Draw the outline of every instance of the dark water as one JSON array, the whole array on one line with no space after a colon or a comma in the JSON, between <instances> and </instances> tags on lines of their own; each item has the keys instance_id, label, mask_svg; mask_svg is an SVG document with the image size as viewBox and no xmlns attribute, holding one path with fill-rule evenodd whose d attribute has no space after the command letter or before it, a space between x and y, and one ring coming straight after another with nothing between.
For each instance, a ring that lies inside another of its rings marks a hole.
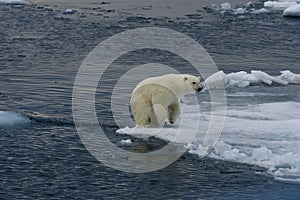
<instances>
[{"instance_id":1,"label":"dark water","mask_svg":"<svg viewBox=\"0 0 300 200\"><path fill-rule=\"evenodd\" d=\"M137 27L152 26L167 27L187 34L205 47L219 67L226 72L258 69L273 74L278 74L280 70L289 69L299 74L300 53L300 20L282 18L280 13L276 13L239 17L230 15L220 16L211 14L210 18L181 20L172 18L116 17L110 20L100 15L99 19L85 17L90 11L74 15L62 15L61 11L34 6L0 6L0 110L17 112L29 116L33 121L25 126L0 128L0 199L105 199L120 198L128 199L139 198L221 199L298 199L300 195L299 184L277 182L260 167L222 161L207 158L202 160L193 155L185 154L176 162L164 169L146 174L132 174L121 172L105 167L88 153L81 142L74 127L72 115L72 89L77 70L88 53L97 45L106 38L122 31ZM185 61L167 53L146 50L138 52L133 52L115 62L110 69L116 75L108 78L104 81L106 89L99 91L97 102L97 113L102 126L111 140L116 143L126 137L114 134L118 128L112 120L109 106L111 89L123 71L137 65L149 62L163 62L185 73L193 73L192 69L188 67ZM132 147L122 147L138 151L158 148L165 143L155 139L147 141L131 138L136 144ZM296 86L288 86L292 94L300 89ZM117 66L125 66L120 71ZM200 14L207 15L204 10Z\"/></svg>"}]
</instances>

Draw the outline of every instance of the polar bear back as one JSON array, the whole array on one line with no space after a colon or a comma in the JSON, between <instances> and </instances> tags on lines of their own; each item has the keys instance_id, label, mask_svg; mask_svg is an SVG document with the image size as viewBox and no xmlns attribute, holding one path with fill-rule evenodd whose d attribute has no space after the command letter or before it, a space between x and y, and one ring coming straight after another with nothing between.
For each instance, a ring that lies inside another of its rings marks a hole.
<instances>
[{"instance_id":1,"label":"polar bear back","mask_svg":"<svg viewBox=\"0 0 300 200\"><path fill-rule=\"evenodd\" d=\"M158 84L167 88L173 92L176 96L181 97L187 94L194 93L193 89L189 86L191 85L185 83L185 81L184 77L193 77L193 76L186 74L168 74L166 75L159 76L155 77L152 77L145 79L138 84L133 91L133 94L139 88L145 85L152 84Z\"/></svg>"}]
</instances>

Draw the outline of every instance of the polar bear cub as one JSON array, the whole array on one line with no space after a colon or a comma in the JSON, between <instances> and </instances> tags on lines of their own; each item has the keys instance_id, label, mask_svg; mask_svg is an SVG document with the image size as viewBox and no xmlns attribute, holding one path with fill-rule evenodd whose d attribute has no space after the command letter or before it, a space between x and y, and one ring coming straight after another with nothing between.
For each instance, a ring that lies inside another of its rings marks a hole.
<instances>
[{"instance_id":1,"label":"polar bear cub","mask_svg":"<svg viewBox=\"0 0 300 200\"><path fill-rule=\"evenodd\" d=\"M193 94L202 90L202 87L198 78L192 75L186 74L168 74L161 76L148 78L142 81L136 86L131 95L130 104L132 113L135 121L136 127L163 127L167 118L169 122L170 124L174 124L181 111L180 106L180 98L187 94Z\"/></svg>"}]
</instances>

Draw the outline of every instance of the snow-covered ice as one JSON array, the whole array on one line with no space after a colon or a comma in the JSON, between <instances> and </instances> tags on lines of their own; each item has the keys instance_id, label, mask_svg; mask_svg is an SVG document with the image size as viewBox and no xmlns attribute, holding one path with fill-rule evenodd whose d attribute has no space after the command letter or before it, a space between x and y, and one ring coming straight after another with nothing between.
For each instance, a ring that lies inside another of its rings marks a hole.
<instances>
[{"instance_id":1,"label":"snow-covered ice","mask_svg":"<svg viewBox=\"0 0 300 200\"><path fill-rule=\"evenodd\" d=\"M227 112L226 119L222 134L218 142L213 151L209 156L218 159L230 161L257 165L266 168L268 172L278 179L283 179L293 181L300 180L300 136L299 132L300 128L300 103L296 102L279 102L277 103L269 103L245 106L232 106L228 107ZM201 147L204 135L208 127L211 113L205 111L201 113L200 119L197 119L195 106L183 104L181 108L187 110L191 113L188 116L191 124L196 123L200 120L199 134L194 139L192 143L183 143L190 140L190 138L180 141L174 140L179 125L177 122L174 127L168 127L160 129L134 128L127 127L116 131L120 134L127 134L136 137L143 137L145 138L153 136L168 141L173 141L187 145L189 152L197 155L201 154ZM184 129L187 133L191 131L187 125Z\"/></svg>"},{"instance_id":2,"label":"snow-covered ice","mask_svg":"<svg viewBox=\"0 0 300 200\"><path fill-rule=\"evenodd\" d=\"M283 16L290 17L300 17L300 4L296 4L298 5L294 5L287 8L283 11Z\"/></svg>"},{"instance_id":3,"label":"snow-covered ice","mask_svg":"<svg viewBox=\"0 0 300 200\"><path fill-rule=\"evenodd\" d=\"M246 14L261 14L265 13L283 11L283 16L290 17L300 17L300 0L280 0L276 1L265 1L262 8L257 8L257 6L254 6L252 2L248 2L247 4L234 6L227 2L223 3L219 5L215 4L210 5L212 6L205 7L206 10L211 11L216 13L225 14L241 15Z\"/></svg>"},{"instance_id":4,"label":"snow-covered ice","mask_svg":"<svg viewBox=\"0 0 300 200\"><path fill-rule=\"evenodd\" d=\"M225 14L225 13L230 14L236 15L249 14L259 14L271 12L268 9L264 8L259 8L259 9L254 7L252 2L251 1L243 5L239 5L233 6L228 2L223 3L219 5L215 4L210 5L212 6L205 7L206 10L218 13Z\"/></svg>"},{"instance_id":5,"label":"snow-covered ice","mask_svg":"<svg viewBox=\"0 0 300 200\"><path fill-rule=\"evenodd\" d=\"M28 4L28 1L26 0L0 0L0 4L9 4L14 5L19 4L17 5L24 4Z\"/></svg>"},{"instance_id":6,"label":"snow-covered ice","mask_svg":"<svg viewBox=\"0 0 300 200\"><path fill-rule=\"evenodd\" d=\"M268 1L264 2L264 7L271 9L279 10L283 10L291 6L297 5L297 2L293 1Z\"/></svg>"},{"instance_id":7,"label":"snow-covered ice","mask_svg":"<svg viewBox=\"0 0 300 200\"><path fill-rule=\"evenodd\" d=\"M212 89L217 89L221 87L220 82L221 81L222 81L225 87L247 87L251 85L265 84L270 85L277 84L281 85L296 84L300 84L300 74L296 74L288 70L282 71L281 70L281 75L276 76L272 76L266 73L267 72L253 70L249 73L243 71L226 74L222 71L220 71L212 75L205 80L204 84L207 88Z\"/></svg>"},{"instance_id":8,"label":"snow-covered ice","mask_svg":"<svg viewBox=\"0 0 300 200\"><path fill-rule=\"evenodd\" d=\"M280 0L276 1L268 1L264 2L264 7L273 10L283 10L283 16L288 17L300 17L300 0Z\"/></svg>"}]
</instances>

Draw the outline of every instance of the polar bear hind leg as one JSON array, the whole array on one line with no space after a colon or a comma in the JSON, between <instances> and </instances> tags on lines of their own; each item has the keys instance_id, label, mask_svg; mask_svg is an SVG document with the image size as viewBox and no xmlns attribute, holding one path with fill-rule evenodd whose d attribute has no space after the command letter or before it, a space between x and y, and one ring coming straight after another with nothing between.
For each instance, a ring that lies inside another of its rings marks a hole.
<instances>
[{"instance_id":1,"label":"polar bear hind leg","mask_svg":"<svg viewBox=\"0 0 300 200\"><path fill-rule=\"evenodd\" d=\"M163 90L158 92L152 97L153 111L153 117L151 118L152 124L152 126L161 127L163 127L167 118L168 118L169 113L168 112L169 99L168 95L170 95ZM154 124L155 123L157 124Z\"/></svg>"},{"instance_id":2,"label":"polar bear hind leg","mask_svg":"<svg viewBox=\"0 0 300 200\"><path fill-rule=\"evenodd\" d=\"M169 115L169 120L170 124L175 124L176 120L180 114L181 111L180 106L179 100L178 99L168 107Z\"/></svg>"},{"instance_id":3,"label":"polar bear hind leg","mask_svg":"<svg viewBox=\"0 0 300 200\"><path fill-rule=\"evenodd\" d=\"M168 117L168 113L164 106L163 106L160 104L154 104L153 107L153 114L151 118L151 126L156 127L163 127L165 123L166 118Z\"/></svg>"},{"instance_id":4,"label":"polar bear hind leg","mask_svg":"<svg viewBox=\"0 0 300 200\"><path fill-rule=\"evenodd\" d=\"M132 100L130 104L131 104L131 111L134 117L136 127L149 127L151 122L151 118L150 117L152 110L152 105L151 101L144 97L145 98L140 99Z\"/></svg>"}]
</instances>

